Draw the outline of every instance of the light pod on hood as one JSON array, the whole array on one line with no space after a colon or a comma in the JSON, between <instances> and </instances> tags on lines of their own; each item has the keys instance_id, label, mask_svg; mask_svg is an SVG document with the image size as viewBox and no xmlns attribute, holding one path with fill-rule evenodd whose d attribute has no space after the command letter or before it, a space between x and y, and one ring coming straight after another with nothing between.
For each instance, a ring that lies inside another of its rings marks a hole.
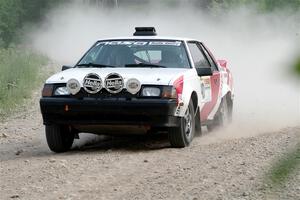
<instances>
[{"instance_id":1,"label":"light pod on hood","mask_svg":"<svg viewBox=\"0 0 300 200\"><path fill-rule=\"evenodd\" d=\"M141 88L141 84L139 80L135 78L131 78L127 81L126 86L126 88L129 93L134 94L138 93L139 92Z\"/></svg>"},{"instance_id":2,"label":"light pod on hood","mask_svg":"<svg viewBox=\"0 0 300 200\"><path fill-rule=\"evenodd\" d=\"M69 92L73 95L77 94L80 90L81 86L80 88L80 84L78 80L74 79L70 79L70 81L69 79L66 85Z\"/></svg>"}]
</instances>

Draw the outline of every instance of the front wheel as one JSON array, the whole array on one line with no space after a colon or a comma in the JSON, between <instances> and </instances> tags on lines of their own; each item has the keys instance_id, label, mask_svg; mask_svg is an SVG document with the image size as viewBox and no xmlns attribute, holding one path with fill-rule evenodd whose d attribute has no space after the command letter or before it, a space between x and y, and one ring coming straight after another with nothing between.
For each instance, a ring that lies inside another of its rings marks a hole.
<instances>
[{"instance_id":1,"label":"front wheel","mask_svg":"<svg viewBox=\"0 0 300 200\"><path fill-rule=\"evenodd\" d=\"M71 147L73 143L75 136L74 132L71 131L67 126L51 125L46 125L45 132L46 130L46 137L48 145L51 151L58 153L64 152L68 151Z\"/></svg>"},{"instance_id":2,"label":"front wheel","mask_svg":"<svg viewBox=\"0 0 300 200\"><path fill-rule=\"evenodd\" d=\"M182 148L183 147L190 146L188 145L192 142L195 132L195 119L193 103L194 102L190 101L189 105L185 113L184 117L181 117L180 123L179 127L170 128L168 133L169 139L170 142L172 147Z\"/></svg>"}]
</instances>

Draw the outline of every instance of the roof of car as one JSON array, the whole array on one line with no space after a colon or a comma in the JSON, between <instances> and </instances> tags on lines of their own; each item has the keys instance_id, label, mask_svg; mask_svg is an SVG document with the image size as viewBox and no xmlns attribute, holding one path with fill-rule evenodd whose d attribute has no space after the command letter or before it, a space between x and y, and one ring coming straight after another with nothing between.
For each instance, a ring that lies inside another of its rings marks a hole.
<instances>
[{"instance_id":1,"label":"roof of car","mask_svg":"<svg viewBox=\"0 0 300 200\"><path fill-rule=\"evenodd\" d=\"M197 41L199 40L188 38L180 37L176 37L160 36L132 36L128 37L129 36L125 37L118 37L108 38L98 39L98 41L105 40L125 40L123 39L128 40L156 40L154 39L161 40L175 40L179 41L177 40L184 41Z\"/></svg>"}]
</instances>

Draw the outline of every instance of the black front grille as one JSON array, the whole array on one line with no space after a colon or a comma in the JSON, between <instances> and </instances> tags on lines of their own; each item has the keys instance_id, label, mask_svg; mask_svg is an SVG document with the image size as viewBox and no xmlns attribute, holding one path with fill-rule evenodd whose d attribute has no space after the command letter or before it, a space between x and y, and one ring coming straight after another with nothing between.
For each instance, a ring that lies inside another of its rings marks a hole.
<instances>
[{"instance_id":1,"label":"black front grille","mask_svg":"<svg viewBox=\"0 0 300 200\"><path fill-rule=\"evenodd\" d=\"M126 89L124 89L120 92L115 94L110 93L104 88L102 88L99 92L95 94L91 94L87 92L82 88L78 94L74 95L75 98L91 97L92 98L135 98L139 96L139 94L140 93L134 94L129 93Z\"/></svg>"}]
</instances>

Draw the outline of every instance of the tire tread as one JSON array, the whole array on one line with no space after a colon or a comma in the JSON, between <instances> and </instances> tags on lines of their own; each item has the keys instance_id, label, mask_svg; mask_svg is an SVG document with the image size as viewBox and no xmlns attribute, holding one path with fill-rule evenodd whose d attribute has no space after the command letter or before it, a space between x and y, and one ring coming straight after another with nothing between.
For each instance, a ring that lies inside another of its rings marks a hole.
<instances>
[{"instance_id":1,"label":"tire tread","mask_svg":"<svg viewBox=\"0 0 300 200\"><path fill-rule=\"evenodd\" d=\"M178 127L173 127L169 129L168 135L171 146L177 148L182 148L188 146L191 142L193 138L195 131L195 119L192 121L194 121L193 126L192 132L193 136L192 135L191 141L188 141L185 134L183 124L184 124L183 119L182 117L181 119L180 126ZM191 113L193 117L194 116L194 112L193 103L194 102L190 101L188 109L191 109Z\"/></svg>"},{"instance_id":2,"label":"tire tread","mask_svg":"<svg viewBox=\"0 0 300 200\"><path fill-rule=\"evenodd\" d=\"M69 150L71 147L73 143L74 139L74 134L63 129L63 127L56 125L46 125L46 137L48 145L51 151L58 153L64 152Z\"/></svg>"}]
</instances>

